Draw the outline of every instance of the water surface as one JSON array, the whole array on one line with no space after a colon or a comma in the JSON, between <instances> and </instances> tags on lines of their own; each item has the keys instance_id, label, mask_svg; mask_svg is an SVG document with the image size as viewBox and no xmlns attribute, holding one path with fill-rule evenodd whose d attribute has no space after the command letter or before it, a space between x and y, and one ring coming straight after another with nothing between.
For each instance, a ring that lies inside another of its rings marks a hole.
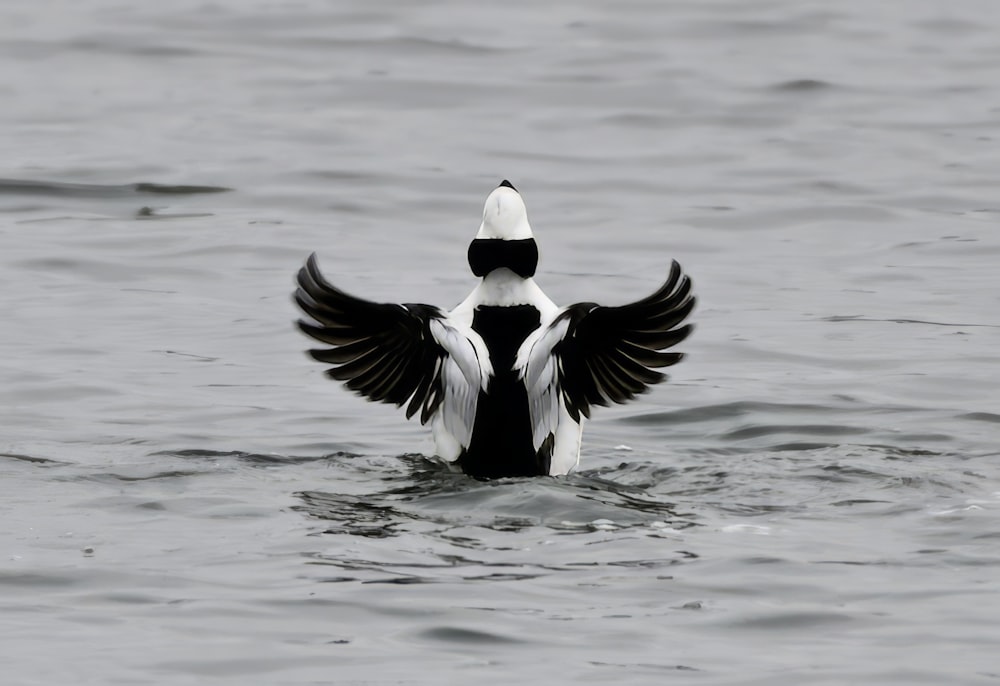
<instances>
[{"instance_id":1,"label":"water surface","mask_svg":"<svg viewBox=\"0 0 1000 686\"><path fill-rule=\"evenodd\" d=\"M1000 18L985 1L939 5L795 2L408 4L181 2L154 7L95 1L4 6L0 11L0 314L0 518L0 651L9 683L476 683L981 684L999 683L1000 531L1000 299L996 140L1000 119ZM313 249L339 286L373 299L454 305L474 286L464 260L485 196L504 177L522 190L542 252L537 280L556 302L624 303L653 291L675 257L693 277L699 304L685 362L641 402L598 412L586 431L581 471L569 477L475 482L435 464L426 430L325 380L293 327L292 276Z\"/></svg>"}]
</instances>

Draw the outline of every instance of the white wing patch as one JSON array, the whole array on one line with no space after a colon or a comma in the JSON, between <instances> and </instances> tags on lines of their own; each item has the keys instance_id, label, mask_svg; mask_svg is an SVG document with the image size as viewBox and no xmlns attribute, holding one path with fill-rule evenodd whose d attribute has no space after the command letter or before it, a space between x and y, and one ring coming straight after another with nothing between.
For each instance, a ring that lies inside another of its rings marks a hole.
<instances>
[{"instance_id":1,"label":"white wing patch","mask_svg":"<svg viewBox=\"0 0 1000 686\"><path fill-rule=\"evenodd\" d=\"M493 373L487 347L477 333L449 319L433 319L428 324L434 340L448 353L441 363L439 373L444 396L438 418L445 430L463 449L470 445L476 415L479 393L488 389L489 380Z\"/></svg>"},{"instance_id":2,"label":"white wing patch","mask_svg":"<svg viewBox=\"0 0 1000 686\"><path fill-rule=\"evenodd\" d=\"M569 325L569 319L556 316L553 322L538 329L526 339L519 349L515 362L515 369L526 386L532 431L533 446L537 451L549 435L555 433L560 421L560 397L558 359L553 353L553 349L566 335Z\"/></svg>"}]
</instances>

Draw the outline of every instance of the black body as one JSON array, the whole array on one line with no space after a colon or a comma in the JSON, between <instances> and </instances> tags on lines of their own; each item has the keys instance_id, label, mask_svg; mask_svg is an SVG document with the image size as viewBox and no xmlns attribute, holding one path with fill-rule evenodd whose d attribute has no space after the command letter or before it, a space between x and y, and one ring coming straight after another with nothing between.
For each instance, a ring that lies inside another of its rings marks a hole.
<instances>
[{"instance_id":1,"label":"black body","mask_svg":"<svg viewBox=\"0 0 1000 686\"><path fill-rule=\"evenodd\" d=\"M474 312L472 328L482 337L488 348L495 375L490 381L488 393L480 392L472 439L468 448L461 455L458 462L464 472L478 478L491 478L548 474L552 443L548 440L536 454L532 442L532 428L529 414L526 389L513 367L518 349L527 336L540 325L540 313L535 307L528 305L515 306L479 306Z\"/></svg>"}]
</instances>

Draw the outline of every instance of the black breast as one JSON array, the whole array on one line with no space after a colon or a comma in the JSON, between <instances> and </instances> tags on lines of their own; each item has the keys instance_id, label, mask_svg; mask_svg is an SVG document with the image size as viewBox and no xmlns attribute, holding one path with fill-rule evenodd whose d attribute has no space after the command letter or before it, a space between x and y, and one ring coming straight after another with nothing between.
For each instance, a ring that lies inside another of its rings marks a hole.
<instances>
[{"instance_id":1,"label":"black breast","mask_svg":"<svg viewBox=\"0 0 1000 686\"><path fill-rule=\"evenodd\" d=\"M458 460L464 472L476 477L493 478L508 476L530 476L548 473L550 456L548 449L539 454L534 451L526 391L513 368L518 349L527 336L540 325L540 313L534 306L524 305L507 307L491 306L475 309L472 327L484 340L489 350L494 373L487 393L480 393L472 438L468 448Z\"/></svg>"}]
</instances>

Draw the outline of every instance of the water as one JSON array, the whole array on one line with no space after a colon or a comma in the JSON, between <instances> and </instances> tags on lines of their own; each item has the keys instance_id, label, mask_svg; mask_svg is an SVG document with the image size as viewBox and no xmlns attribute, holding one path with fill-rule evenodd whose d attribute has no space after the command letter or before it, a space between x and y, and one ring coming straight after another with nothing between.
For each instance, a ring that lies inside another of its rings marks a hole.
<instances>
[{"instance_id":1,"label":"water","mask_svg":"<svg viewBox=\"0 0 1000 686\"><path fill-rule=\"evenodd\" d=\"M6 684L480 683L984 684L1000 682L1000 527L1000 297L996 138L1000 117L1000 18L991 3L826 2L413 3L68 3L55 0L0 8L0 314L0 518L0 651ZM542 252L538 281L556 301L622 303L653 290L675 257L695 279L697 328L671 381L632 405L600 411L586 429L582 471L567 478L475 482L434 465L427 431L324 380L293 327L292 276L312 249L340 286L375 299L455 304L472 288L464 259L485 196L504 177L522 189Z\"/></svg>"}]
</instances>

